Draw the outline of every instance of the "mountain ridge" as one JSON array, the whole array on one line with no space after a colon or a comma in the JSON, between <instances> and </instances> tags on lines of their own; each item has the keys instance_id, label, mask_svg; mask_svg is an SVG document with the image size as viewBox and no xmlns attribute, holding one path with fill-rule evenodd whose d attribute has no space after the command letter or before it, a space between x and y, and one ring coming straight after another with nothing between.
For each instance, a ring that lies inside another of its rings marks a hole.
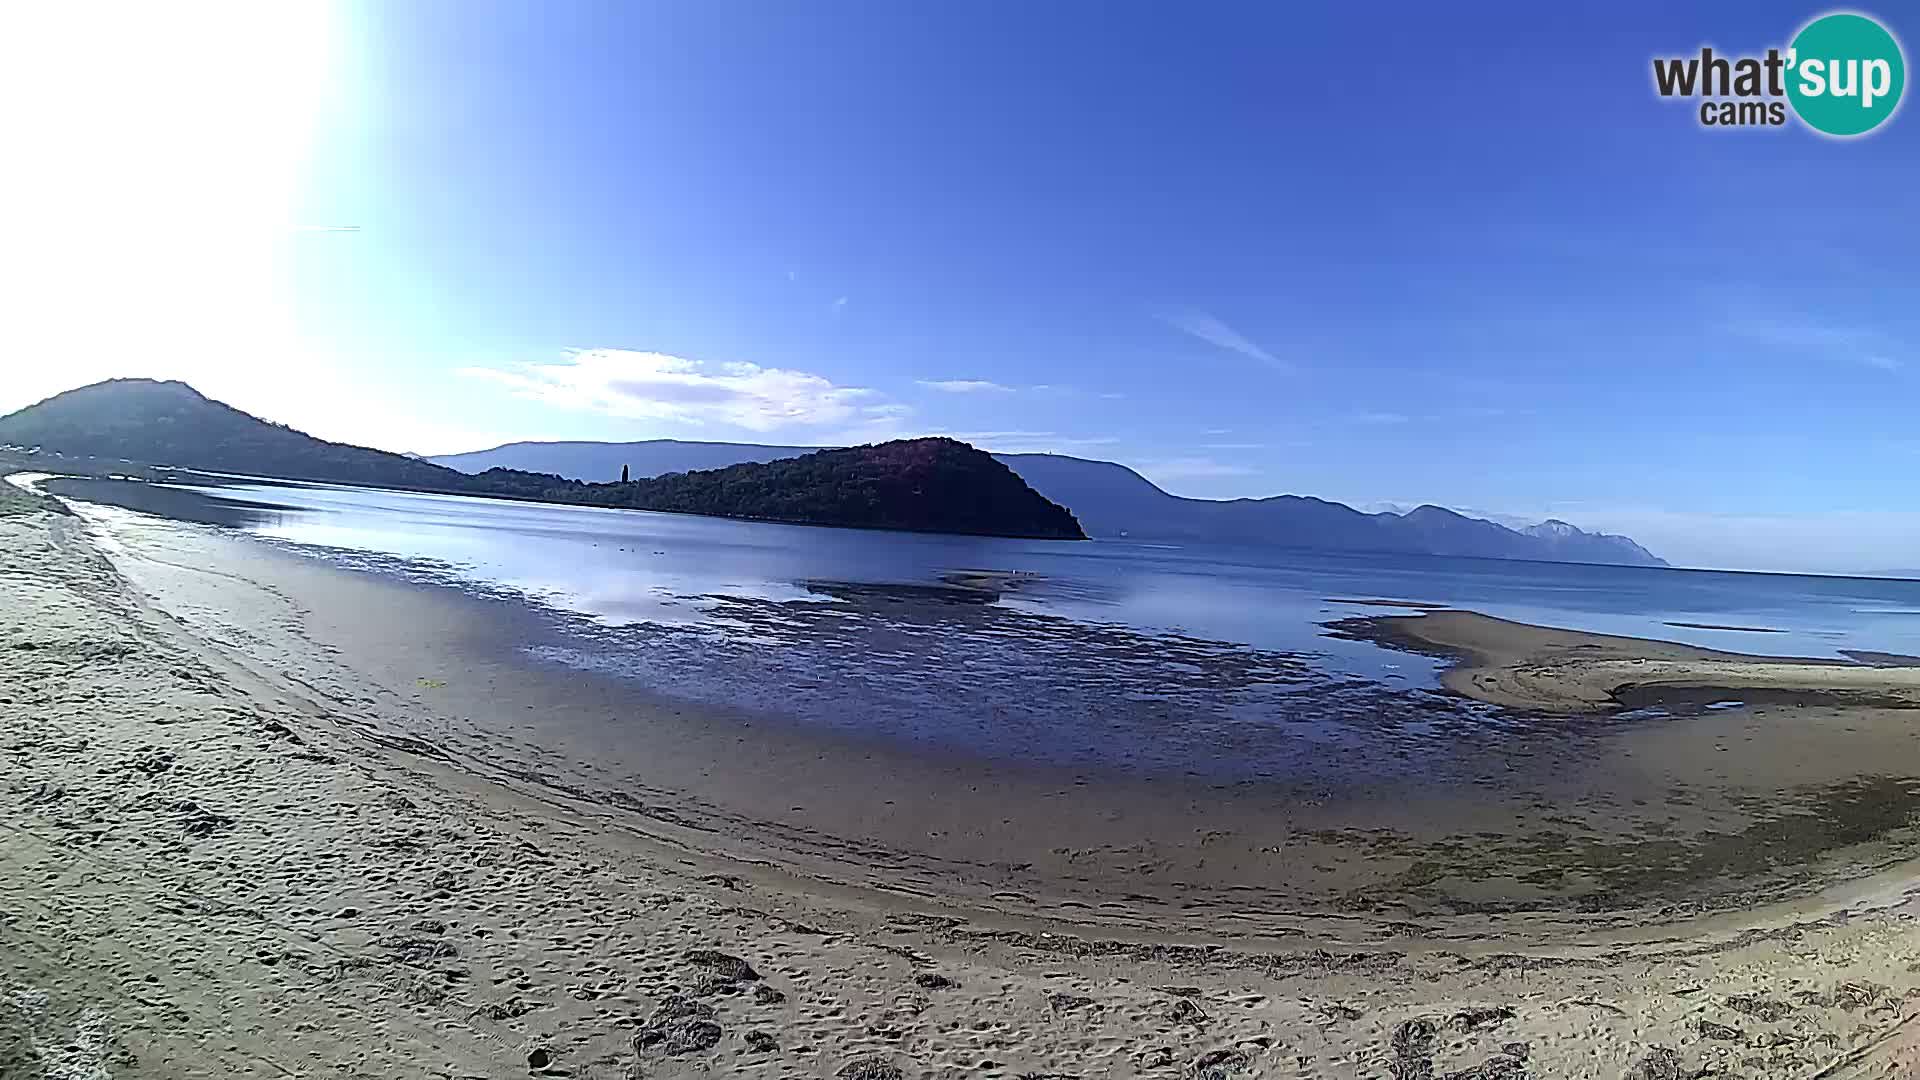
<instances>
[{"instance_id":1,"label":"mountain ridge","mask_svg":"<svg viewBox=\"0 0 1920 1080\"><path fill-rule=\"evenodd\" d=\"M631 482L589 483L555 474L497 466L471 474L407 455L323 440L206 397L183 382L120 378L70 390L0 418L0 443L111 462L116 460L255 476L616 508L664 511L784 523L1044 539L1085 539L1071 512L1040 495L1015 473L983 451L952 439L930 438L818 451L772 463L746 463Z\"/></svg>"},{"instance_id":2,"label":"mountain ridge","mask_svg":"<svg viewBox=\"0 0 1920 1080\"><path fill-rule=\"evenodd\" d=\"M1195 499L1168 493L1126 465L1062 454L993 454L1042 495L1069 508L1090 536L1151 540L1202 541L1322 549L1376 551L1624 565L1668 565L1628 537L1586 532L1556 519L1519 530L1428 503L1403 513L1365 513L1339 502L1296 494L1226 500ZM555 447L581 472L578 478L615 477L626 464L636 477L735 452L741 460L760 461L811 452L809 448L763 444L702 442L656 439L632 442L566 441L522 441L485 450L431 458L437 463L464 468L494 464L522 467L557 463Z\"/></svg>"}]
</instances>

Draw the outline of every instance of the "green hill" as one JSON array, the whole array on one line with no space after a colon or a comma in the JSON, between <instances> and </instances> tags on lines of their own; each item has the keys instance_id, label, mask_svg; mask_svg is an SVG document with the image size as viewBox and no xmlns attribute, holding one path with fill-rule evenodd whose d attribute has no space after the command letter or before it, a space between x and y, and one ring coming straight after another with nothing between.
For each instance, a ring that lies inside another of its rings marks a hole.
<instances>
[{"instance_id":1,"label":"green hill","mask_svg":"<svg viewBox=\"0 0 1920 1080\"><path fill-rule=\"evenodd\" d=\"M472 478L445 467L392 453L321 440L283 425L274 424L203 396L184 382L122 379L97 383L58 395L0 419L0 443L40 448L66 454L261 476L448 491L473 490Z\"/></svg>"},{"instance_id":2,"label":"green hill","mask_svg":"<svg viewBox=\"0 0 1920 1080\"><path fill-rule=\"evenodd\" d=\"M64 393L0 419L0 443L65 455L258 476L819 525L1037 538L1084 539L1072 513L1042 497L992 456L952 439L921 439L826 451L774 462L675 474L628 483L588 484L553 475L495 468L475 476L400 454L322 440L208 399L184 383L128 379L103 382Z\"/></svg>"},{"instance_id":3,"label":"green hill","mask_svg":"<svg viewBox=\"0 0 1920 1080\"><path fill-rule=\"evenodd\" d=\"M586 501L599 505L701 513L789 522L847 525L914 531L1069 539L1085 538L1071 512L1041 496L993 456L950 438L922 438L847 449L826 450L771 462L739 464L722 469L676 473L628 483L586 485Z\"/></svg>"}]
</instances>

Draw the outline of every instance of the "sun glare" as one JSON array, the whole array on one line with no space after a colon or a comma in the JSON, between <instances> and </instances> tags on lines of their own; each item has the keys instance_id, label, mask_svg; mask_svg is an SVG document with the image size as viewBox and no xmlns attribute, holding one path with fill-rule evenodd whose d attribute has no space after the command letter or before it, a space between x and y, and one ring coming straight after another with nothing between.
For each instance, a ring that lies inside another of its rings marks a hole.
<instances>
[{"instance_id":1,"label":"sun glare","mask_svg":"<svg viewBox=\"0 0 1920 1080\"><path fill-rule=\"evenodd\" d=\"M169 373L214 386L254 380L276 347L290 343L286 258L295 234L298 193L317 124L329 100L335 36L328 9L316 4L201 3L172 5L17 5L0 14L0 87L4 87L9 132L19 153L1 181L12 220L4 288L15 313L0 330L0 343L22 370L9 398L120 372Z\"/></svg>"}]
</instances>

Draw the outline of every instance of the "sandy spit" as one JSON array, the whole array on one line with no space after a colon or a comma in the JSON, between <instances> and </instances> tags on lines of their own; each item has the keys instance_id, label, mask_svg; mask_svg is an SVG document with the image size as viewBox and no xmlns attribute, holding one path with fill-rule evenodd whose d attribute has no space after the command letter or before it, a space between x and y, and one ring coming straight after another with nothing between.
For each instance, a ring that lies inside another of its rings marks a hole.
<instances>
[{"instance_id":1,"label":"sandy spit","mask_svg":"<svg viewBox=\"0 0 1920 1080\"><path fill-rule=\"evenodd\" d=\"M1645 699L1660 688L1710 688L1798 694L1804 701L1870 705L1881 701L1900 708L1920 707L1920 668L1754 656L1671 643L1555 629L1514 622L1468 611L1446 610L1414 616L1363 617L1340 624L1347 633L1458 660L1443 679L1449 688L1482 701L1507 707L1573 713L1619 708L1625 695Z\"/></svg>"},{"instance_id":2,"label":"sandy spit","mask_svg":"<svg viewBox=\"0 0 1920 1080\"><path fill-rule=\"evenodd\" d=\"M1839 902L1685 927L1629 945L1598 937L1521 950L1427 942L1255 953L1221 942L1145 942L1076 933L1071 917L1033 925L973 919L933 904L825 888L669 845L637 843L617 818L535 798L342 715L343 687L320 692L250 660L247 642L203 638L191 609L160 610L128 583L82 521L35 510L0 520L0 1078L672 1076L966 1077L1516 1077L1905 1076L1920 1068L1915 992L1920 986L1920 883L1894 876Z\"/></svg>"}]
</instances>

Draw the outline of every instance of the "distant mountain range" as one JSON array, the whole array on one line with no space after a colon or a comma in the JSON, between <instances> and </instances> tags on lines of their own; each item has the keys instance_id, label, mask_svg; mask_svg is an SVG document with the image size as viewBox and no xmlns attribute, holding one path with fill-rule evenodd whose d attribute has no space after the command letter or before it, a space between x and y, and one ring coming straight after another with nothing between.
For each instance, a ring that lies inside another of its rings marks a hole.
<instances>
[{"instance_id":1,"label":"distant mountain range","mask_svg":"<svg viewBox=\"0 0 1920 1080\"><path fill-rule=\"evenodd\" d=\"M1070 509L1090 536L1169 542L1192 542L1654 566L1667 564L1625 536L1586 532L1557 519L1518 530L1429 504L1403 512L1363 513L1341 503L1293 495L1223 501L1186 498L1169 494L1131 469L1117 463L1050 454L994 454L1043 496ZM651 440L638 442L518 442L482 451L433 457L435 463L470 472L504 468L554 473L586 481L615 480L625 466L635 478L749 462L770 462L814 452L815 448L752 444Z\"/></svg>"},{"instance_id":2,"label":"distant mountain range","mask_svg":"<svg viewBox=\"0 0 1920 1080\"><path fill-rule=\"evenodd\" d=\"M821 450L768 463L742 463L715 470L674 473L627 482L594 483L550 473L495 466L468 473L405 455L328 442L208 399L184 383L128 378L76 388L0 419L0 444L109 463L120 461L249 475L620 508L654 510L792 523L1048 539L1085 539L1071 512L1041 496L1002 463L965 443L943 438L904 440L856 448Z\"/></svg>"},{"instance_id":3,"label":"distant mountain range","mask_svg":"<svg viewBox=\"0 0 1920 1080\"><path fill-rule=\"evenodd\" d=\"M1559 520L1515 529L1429 504L1401 512L1364 513L1340 503L1293 495L1223 501L1169 495L1133 470L1115 463L1048 454L988 454L950 439L921 439L844 449L660 440L634 443L514 443L487 451L429 459L328 442L211 400L181 382L110 380L68 392L0 419L0 442L85 457L296 479L803 523L1046 538L1123 537L1138 540L1659 566L1666 564L1626 537L1587 533ZM624 466L634 482L618 482Z\"/></svg>"}]
</instances>

